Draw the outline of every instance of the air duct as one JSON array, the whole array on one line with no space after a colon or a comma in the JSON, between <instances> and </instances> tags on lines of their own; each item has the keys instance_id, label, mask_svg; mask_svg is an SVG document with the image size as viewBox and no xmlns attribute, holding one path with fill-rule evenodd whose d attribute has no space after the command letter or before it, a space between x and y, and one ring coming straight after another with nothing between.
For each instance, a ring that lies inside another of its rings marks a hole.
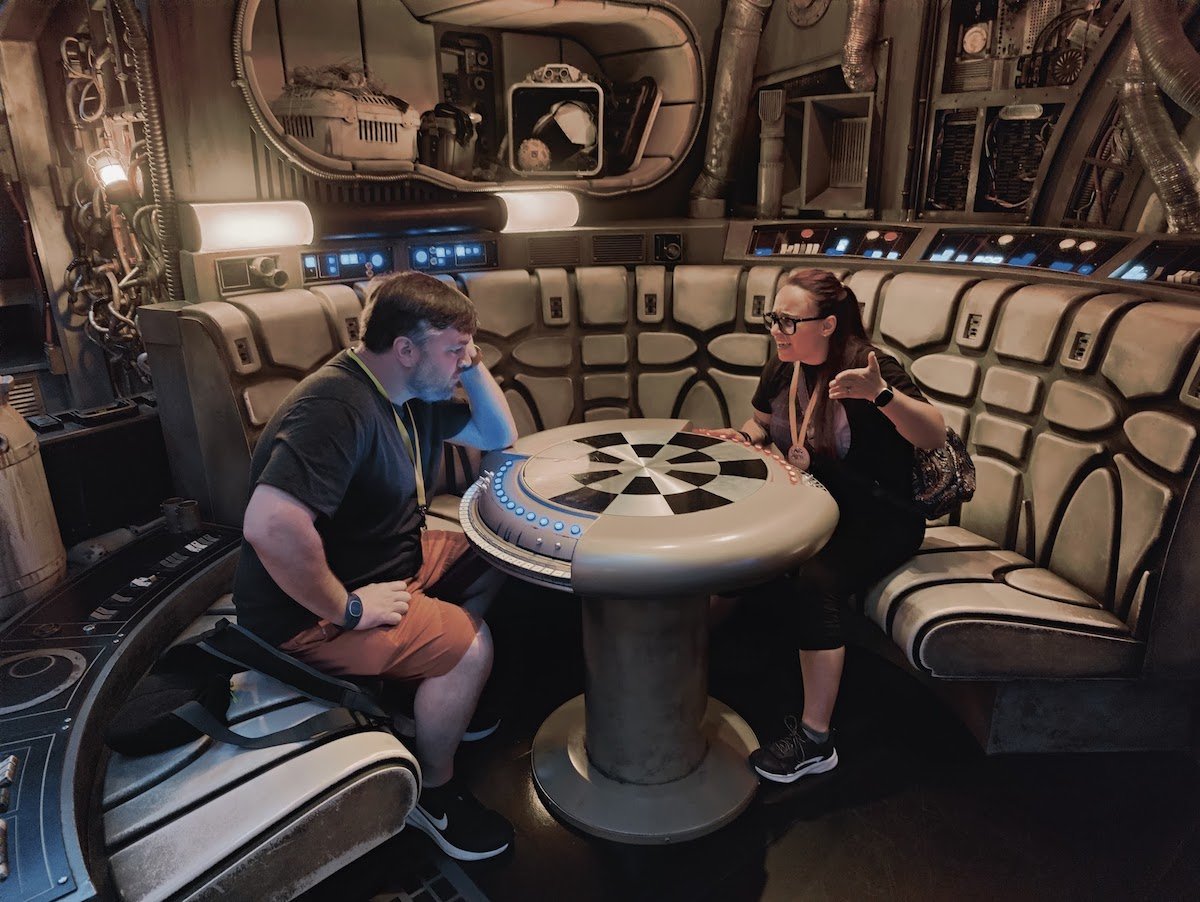
<instances>
[{"instance_id":1,"label":"air duct","mask_svg":"<svg viewBox=\"0 0 1200 902\"><path fill-rule=\"evenodd\" d=\"M766 16L774 0L729 0L724 17L714 84L704 169L691 189L690 215L694 218L719 218L724 216L726 195L733 156L741 136L749 106L750 90L758 47Z\"/></svg>"},{"instance_id":2,"label":"air duct","mask_svg":"<svg viewBox=\"0 0 1200 902\"><path fill-rule=\"evenodd\" d=\"M874 63L874 48L880 13L880 0L850 0L846 38L843 54L842 72L845 82L852 91L865 92L874 90L876 83L876 75Z\"/></svg>"},{"instance_id":3,"label":"air duct","mask_svg":"<svg viewBox=\"0 0 1200 902\"><path fill-rule=\"evenodd\" d=\"M175 193L169 167L163 118L145 26L133 0L115 0L114 5L125 25L129 44L133 53L135 77L142 108L153 199L156 212L157 234L162 254L168 299L174 301L182 300L183 296L178 265L179 240Z\"/></svg>"},{"instance_id":4,"label":"air duct","mask_svg":"<svg viewBox=\"0 0 1200 902\"><path fill-rule=\"evenodd\" d=\"M1141 55L1137 43L1132 43L1129 49L1125 80L1121 88L1121 109L1136 152L1154 185L1167 217L1168 231L1172 233L1200 231L1200 193L1197 189L1197 182L1200 177L1175 129L1168 115L1155 82L1144 71Z\"/></svg>"},{"instance_id":5,"label":"air duct","mask_svg":"<svg viewBox=\"0 0 1200 902\"><path fill-rule=\"evenodd\" d=\"M1133 33L1145 66L1163 92L1193 116L1200 116L1200 54L1192 45L1184 31L1183 23L1196 8L1195 0L1184 4L1184 18L1180 19L1180 5L1174 0L1137 0L1132 6Z\"/></svg>"}]
</instances>

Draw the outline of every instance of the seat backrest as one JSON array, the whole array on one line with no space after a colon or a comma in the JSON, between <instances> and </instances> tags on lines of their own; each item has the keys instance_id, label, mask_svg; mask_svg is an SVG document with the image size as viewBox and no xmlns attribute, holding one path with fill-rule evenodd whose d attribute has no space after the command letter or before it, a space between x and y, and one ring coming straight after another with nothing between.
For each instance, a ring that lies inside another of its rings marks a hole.
<instances>
[{"instance_id":1,"label":"seat backrest","mask_svg":"<svg viewBox=\"0 0 1200 902\"><path fill-rule=\"evenodd\" d=\"M871 339L900 358L949 424L969 442L978 470L978 492L953 521L1051 570L1095 598L1149 642L1148 666L1159 672L1200 674L1200 645L1163 637L1196 635L1200 625L1200 574L1169 565L1189 555L1180 543L1200 504L1188 491L1196 465L1196 411L1200 406L1200 308L1096 288L1037 282L1037 273L1021 272L1022 279L871 269L841 274L856 292ZM466 291L478 308L483 357L503 386L521 435L569 423L636 416L687 417L700 427L741 423L772 345L761 320L787 270L774 265L647 265L495 270L440 276ZM166 383L187 381L184 409L200 398L204 421L176 430L211 486L193 493L228 522L240 523L250 448L268 417L294 384L330 354L356 339L366 287L331 286L183 307L170 329L151 329L147 341L160 383L159 347L173 343L185 351L160 365ZM474 475L479 456L448 450L446 488L461 491ZM1151 614L1166 573L1172 595Z\"/></svg>"},{"instance_id":2,"label":"seat backrest","mask_svg":"<svg viewBox=\"0 0 1200 902\"><path fill-rule=\"evenodd\" d=\"M898 356L952 427L968 440L978 469L978 494L953 521L1032 560L1088 593L1151 642L1148 666L1155 664L1155 624L1171 620L1173 630L1200 630L1200 605L1181 603L1185 611L1152 619L1150 605L1167 563L1167 546L1196 466L1195 415L1197 327L1200 309L1136 295L1039 282L1033 272L1019 279L872 269L847 274L874 342ZM736 425L746 416L759 371L771 351L761 320L787 270L778 266L687 265L491 271L460 276L480 310L481 342L506 392L522 434L566 423L631 416L684 416L701 426ZM1200 674L1200 653L1188 650L1184 666ZM1193 588L1199 578L1182 572L1177 578Z\"/></svg>"}]
</instances>

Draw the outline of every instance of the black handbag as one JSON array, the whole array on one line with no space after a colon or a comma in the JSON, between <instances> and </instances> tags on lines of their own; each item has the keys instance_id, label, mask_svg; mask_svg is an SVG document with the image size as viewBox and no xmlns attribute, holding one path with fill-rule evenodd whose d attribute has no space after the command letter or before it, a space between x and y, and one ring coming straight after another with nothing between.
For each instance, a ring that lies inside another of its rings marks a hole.
<instances>
[{"instance_id":1,"label":"black handbag","mask_svg":"<svg viewBox=\"0 0 1200 902\"><path fill-rule=\"evenodd\" d=\"M914 452L913 482L913 501L927 520L936 519L952 512L960 505L973 497L976 489L976 469L961 437L952 428L947 427L946 440L940 448L930 451L917 448Z\"/></svg>"},{"instance_id":2,"label":"black handbag","mask_svg":"<svg viewBox=\"0 0 1200 902\"><path fill-rule=\"evenodd\" d=\"M179 715L182 710L198 708L217 721L223 722L231 700L230 671L226 663L215 658L193 644L182 644L168 649L130 693L125 702L104 727L104 740L110 748L129 757L158 753L187 743L201 736L201 731Z\"/></svg>"}]
</instances>

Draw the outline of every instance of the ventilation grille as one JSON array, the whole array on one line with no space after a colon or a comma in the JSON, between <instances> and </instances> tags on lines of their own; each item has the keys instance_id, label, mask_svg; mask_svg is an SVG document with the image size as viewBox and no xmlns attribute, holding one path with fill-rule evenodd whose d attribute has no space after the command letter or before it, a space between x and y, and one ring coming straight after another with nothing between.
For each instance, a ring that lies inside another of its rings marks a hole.
<instances>
[{"instance_id":1,"label":"ventilation grille","mask_svg":"<svg viewBox=\"0 0 1200 902\"><path fill-rule=\"evenodd\" d=\"M835 123L833 139L833 150L831 162L830 187L839 188L851 188L865 186L867 177L868 155L869 121L865 118L842 118Z\"/></svg>"},{"instance_id":2,"label":"ventilation grille","mask_svg":"<svg viewBox=\"0 0 1200 902\"><path fill-rule=\"evenodd\" d=\"M14 375L14 383L10 386L9 403L17 412L26 417L45 414L45 406L36 376L32 374Z\"/></svg>"},{"instance_id":3,"label":"ventilation grille","mask_svg":"<svg viewBox=\"0 0 1200 902\"><path fill-rule=\"evenodd\" d=\"M619 235L597 235L593 237L592 248L593 259L597 263L640 263L645 261L645 236L641 234L623 234Z\"/></svg>"},{"instance_id":4,"label":"ventilation grille","mask_svg":"<svg viewBox=\"0 0 1200 902\"><path fill-rule=\"evenodd\" d=\"M954 63L947 79L946 87L947 93L953 93L977 91L985 91L991 89L993 63L991 59L972 59Z\"/></svg>"},{"instance_id":5,"label":"ventilation grille","mask_svg":"<svg viewBox=\"0 0 1200 902\"><path fill-rule=\"evenodd\" d=\"M284 115L279 118L287 135L299 138L313 138L315 134L314 122L312 116L300 115Z\"/></svg>"},{"instance_id":6,"label":"ventilation grille","mask_svg":"<svg viewBox=\"0 0 1200 902\"><path fill-rule=\"evenodd\" d=\"M580 249L578 236L559 236L557 237L531 237L528 242L528 253L530 265L535 266L564 265L577 265L580 261Z\"/></svg>"},{"instance_id":7,"label":"ventilation grille","mask_svg":"<svg viewBox=\"0 0 1200 902\"><path fill-rule=\"evenodd\" d=\"M361 141L371 142L396 143L398 139L398 124L393 122L387 122L364 118L360 118L358 128L359 137Z\"/></svg>"}]
</instances>

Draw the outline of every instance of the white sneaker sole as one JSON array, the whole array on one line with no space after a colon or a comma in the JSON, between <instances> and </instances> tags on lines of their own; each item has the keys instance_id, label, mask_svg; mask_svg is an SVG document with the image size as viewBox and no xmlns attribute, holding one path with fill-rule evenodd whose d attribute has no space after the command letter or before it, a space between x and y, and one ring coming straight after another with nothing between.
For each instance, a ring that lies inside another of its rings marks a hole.
<instances>
[{"instance_id":1,"label":"white sneaker sole","mask_svg":"<svg viewBox=\"0 0 1200 902\"><path fill-rule=\"evenodd\" d=\"M407 739L416 739L416 728L415 721L410 717L397 713L393 718L393 730L401 736ZM501 721L497 719L493 724L482 729L466 732L463 736L461 742L472 742L481 740L490 736L497 730Z\"/></svg>"},{"instance_id":2,"label":"white sneaker sole","mask_svg":"<svg viewBox=\"0 0 1200 902\"><path fill-rule=\"evenodd\" d=\"M754 769L762 778L779 783L792 783L804 776L825 773L835 768L838 763L836 748L830 757L816 761L800 768L795 773L784 775L766 772L755 765Z\"/></svg>"},{"instance_id":3,"label":"white sneaker sole","mask_svg":"<svg viewBox=\"0 0 1200 902\"><path fill-rule=\"evenodd\" d=\"M447 856L462 861L474 861L487 859L501 854L509 847L508 843L493 850L475 852L459 848L450 843L443 833L415 806L406 817L406 822L430 837Z\"/></svg>"}]
</instances>

